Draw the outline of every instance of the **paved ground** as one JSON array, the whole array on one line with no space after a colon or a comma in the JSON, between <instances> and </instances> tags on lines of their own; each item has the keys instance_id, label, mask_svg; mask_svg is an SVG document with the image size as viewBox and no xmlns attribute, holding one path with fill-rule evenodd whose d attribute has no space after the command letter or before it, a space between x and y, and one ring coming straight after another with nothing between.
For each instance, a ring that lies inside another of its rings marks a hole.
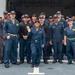
<instances>
[{"instance_id":1,"label":"paved ground","mask_svg":"<svg viewBox=\"0 0 75 75\"><path fill-rule=\"evenodd\" d=\"M44 72L45 74L46 75L75 75L75 63L71 64L73 65L69 65L68 66L67 61L63 61L65 62L63 64L59 64L59 63L54 64L50 63L53 61L49 61L49 64L47 65L43 63L40 64L40 72ZM18 65L20 66L10 64L10 68L8 69L4 68L4 67L3 63L1 66L0 64L0 75L28 75L28 72L33 72L33 68L30 67L32 66L26 63L25 63L21 65Z\"/></svg>"}]
</instances>

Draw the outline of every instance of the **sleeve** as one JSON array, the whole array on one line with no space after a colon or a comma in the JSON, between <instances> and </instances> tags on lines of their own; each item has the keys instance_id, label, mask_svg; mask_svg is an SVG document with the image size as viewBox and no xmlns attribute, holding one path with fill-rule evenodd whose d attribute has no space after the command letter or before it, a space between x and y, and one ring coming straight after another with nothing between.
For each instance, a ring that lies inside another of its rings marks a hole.
<instances>
[{"instance_id":1,"label":"sleeve","mask_svg":"<svg viewBox=\"0 0 75 75\"><path fill-rule=\"evenodd\" d=\"M62 31L61 29L62 33L62 38L64 41L64 26L62 24Z\"/></svg>"},{"instance_id":2,"label":"sleeve","mask_svg":"<svg viewBox=\"0 0 75 75\"><path fill-rule=\"evenodd\" d=\"M42 39L42 44L45 44L46 42L46 36L44 30L41 31L43 32Z\"/></svg>"},{"instance_id":3,"label":"sleeve","mask_svg":"<svg viewBox=\"0 0 75 75\"><path fill-rule=\"evenodd\" d=\"M46 25L45 28L46 38L46 42L49 42L50 34L50 30L48 25Z\"/></svg>"},{"instance_id":4,"label":"sleeve","mask_svg":"<svg viewBox=\"0 0 75 75\"><path fill-rule=\"evenodd\" d=\"M53 32L52 27L51 25L50 32L50 41L52 41L53 37Z\"/></svg>"},{"instance_id":5,"label":"sleeve","mask_svg":"<svg viewBox=\"0 0 75 75\"><path fill-rule=\"evenodd\" d=\"M30 33L29 31L27 35L29 36L27 37L32 37L32 27Z\"/></svg>"},{"instance_id":6,"label":"sleeve","mask_svg":"<svg viewBox=\"0 0 75 75\"><path fill-rule=\"evenodd\" d=\"M19 25L19 34L22 38L23 37L22 28L20 24Z\"/></svg>"},{"instance_id":7,"label":"sleeve","mask_svg":"<svg viewBox=\"0 0 75 75\"><path fill-rule=\"evenodd\" d=\"M64 30L64 36L68 35L67 34L66 27Z\"/></svg>"},{"instance_id":8,"label":"sleeve","mask_svg":"<svg viewBox=\"0 0 75 75\"><path fill-rule=\"evenodd\" d=\"M5 22L3 28L3 34L4 36L8 36L8 31L7 33L8 29L8 24L9 23Z\"/></svg>"},{"instance_id":9,"label":"sleeve","mask_svg":"<svg viewBox=\"0 0 75 75\"><path fill-rule=\"evenodd\" d=\"M0 36L3 36L3 28L2 21L0 21Z\"/></svg>"}]
</instances>

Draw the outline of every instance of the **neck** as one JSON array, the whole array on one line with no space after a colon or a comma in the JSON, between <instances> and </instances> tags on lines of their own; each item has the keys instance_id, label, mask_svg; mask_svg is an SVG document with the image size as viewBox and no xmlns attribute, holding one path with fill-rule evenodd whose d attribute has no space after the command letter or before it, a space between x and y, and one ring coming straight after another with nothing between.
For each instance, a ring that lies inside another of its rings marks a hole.
<instances>
[{"instance_id":1,"label":"neck","mask_svg":"<svg viewBox=\"0 0 75 75\"><path fill-rule=\"evenodd\" d=\"M25 25L26 24L28 23L24 21Z\"/></svg>"},{"instance_id":2,"label":"neck","mask_svg":"<svg viewBox=\"0 0 75 75\"><path fill-rule=\"evenodd\" d=\"M11 21L15 21L15 18L10 18Z\"/></svg>"},{"instance_id":3,"label":"neck","mask_svg":"<svg viewBox=\"0 0 75 75\"><path fill-rule=\"evenodd\" d=\"M43 22L39 23L42 25L45 23Z\"/></svg>"},{"instance_id":4,"label":"neck","mask_svg":"<svg viewBox=\"0 0 75 75\"><path fill-rule=\"evenodd\" d=\"M73 25L71 24L70 24L69 27L71 30Z\"/></svg>"},{"instance_id":5,"label":"neck","mask_svg":"<svg viewBox=\"0 0 75 75\"><path fill-rule=\"evenodd\" d=\"M4 22L6 22L8 18L4 18Z\"/></svg>"},{"instance_id":6,"label":"neck","mask_svg":"<svg viewBox=\"0 0 75 75\"><path fill-rule=\"evenodd\" d=\"M62 20L60 19L62 18L58 18L58 21Z\"/></svg>"},{"instance_id":7,"label":"neck","mask_svg":"<svg viewBox=\"0 0 75 75\"><path fill-rule=\"evenodd\" d=\"M14 18L10 18L10 19L14 25L15 22L15 19Z\"/></svg>"},{"instance_id":8,"label":"neck","mask_svg":"<svg viewBox=\"0 0 75 75\"><path fill-rule=\"evenodd\" d=\"M56 26L58 23L59 22L55 22Z\"/></svg>"},{"instance_id":9,"label":"neck","mask_svg":"<svg viewBox=\"0 0 75 75\"><path fill-rule=\"evenodd\" d=\"M51 24L54 22L50 21L50 25Z\"/></svg>"},{"instance_id":10,"label":"neck","mask_svg":"<svg viewBox=\"0 0 75 75\"><path fill-rule=\"evenodd\" d=\"M40 29L38 28L40 27L36 27L36 30Z\"/></svg>"}]
</instances>

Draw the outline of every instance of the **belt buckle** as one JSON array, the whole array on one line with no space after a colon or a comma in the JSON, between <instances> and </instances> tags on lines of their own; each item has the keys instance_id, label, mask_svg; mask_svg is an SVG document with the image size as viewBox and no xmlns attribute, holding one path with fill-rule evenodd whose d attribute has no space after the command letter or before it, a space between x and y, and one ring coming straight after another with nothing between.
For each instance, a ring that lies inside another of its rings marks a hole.
<instances>
[{"instance_id":1,"label":"belt buckle","mask_svg":"<svg viewBox=\"0 0 75 75\"><path fill-rule=\"evenodd\" d=\"M37 42L37 40L34 41Z\"/></svg>"}]
</instances>

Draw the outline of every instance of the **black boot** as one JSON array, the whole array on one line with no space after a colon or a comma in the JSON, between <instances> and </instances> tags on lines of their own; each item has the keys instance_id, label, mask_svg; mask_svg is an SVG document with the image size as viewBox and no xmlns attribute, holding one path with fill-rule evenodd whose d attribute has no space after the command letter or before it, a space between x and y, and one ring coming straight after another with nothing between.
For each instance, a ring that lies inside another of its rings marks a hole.
<instances>
[{"instance_id":1,"label":"black boot","mask_svg":"<svg viewBox=\"0 0 75 75\"><path fill-rule=\"evenodd\" d=\"M32 64L31 65L32 68L36 66Z\"/></svg>"},{"instance_id":2,"label":"black boot","mask_svg":"<svg viewBox=\"0 0 75 75\"><path fill-rule=\"evenodd\" d=\"M62 64L63 63L62 60L58 60L58 62Z\"/></svg>"},{"instance_id":3,"label":"black boot","mask_svg":"<svg viewBox=\"0 0 75 75\"><path fill-rule=\"evenodd\" d=\"M67 64L72 64L72 62L68 62Z\"/></svg>"},{"instance_id":4,"label":"black boot","mask_svg":"<svg viewBox=\"0 0 75 75\"><path fill-rule=\"evenodd\" d=\"M44 61L45 64L48 64L48 62L46 58Z\"/></svg>"},{"instance_id":5,"label":"black boot","mask_svg":"<svg viewBox=\"0 0 75 75\"><path fill-rule=\"evenodd\" d=\"M52 64L53 63L56 63L57 61L58 60L53 60Z\"/></svg>"},{"instance_id":6,"label":"black boot","mask_svg":"<svg viewBox=\"0 0 75 75\"><path fill-rule=\"evenodd\" d=\"M9 64L5 64L5 68L9 68Z\"/></svg>"}]
</instances>

